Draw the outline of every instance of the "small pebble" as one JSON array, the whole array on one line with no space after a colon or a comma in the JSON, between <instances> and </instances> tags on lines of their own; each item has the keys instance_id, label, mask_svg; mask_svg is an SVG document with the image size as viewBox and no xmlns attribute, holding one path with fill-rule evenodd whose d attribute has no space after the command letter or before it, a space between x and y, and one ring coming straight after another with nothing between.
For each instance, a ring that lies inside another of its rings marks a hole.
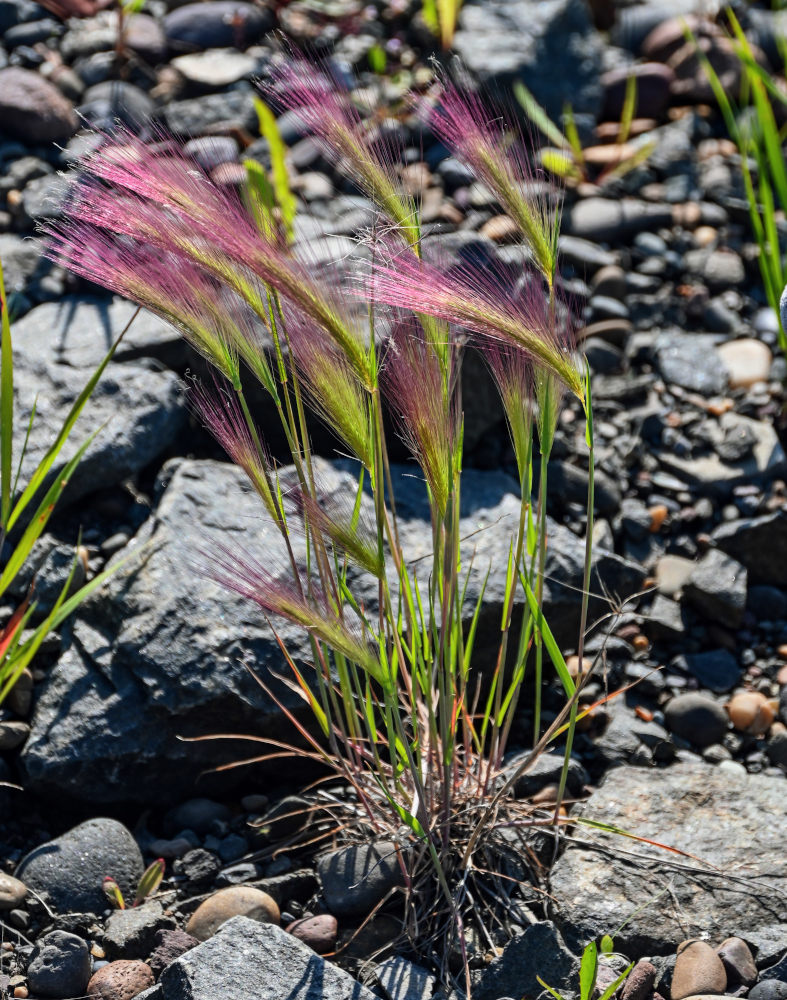
<instances>
[{"instance_id":1,"label":"small pebble","mask_svg":"<svg viewBox=\"0 0 787 1000\"><path fill-rule=\"evenodd\" d=\"M727 976L723 963L712 947L704 941L696 940L688 940L678 946L677 957L670 990L671 1000L680 1000L701 994L723 994L727 986Z\"/></svg>"},{"instance_id":2,"label":"small pebble","mask_svg":"<svg viewBox=\"0 0 787 1000\"><path fill-rule=\"evenodd\" d=\"M761 736L769 729L775 717L775 711L772 704L762 693L755 691L744 691L734 695L727 704L726 709L734 728L739 731L754 736Z\"/></svg>"},{"instance_id":3,"label":"small pebble","mask_svg":"<svg viewBox=\"0 0 787 1000\"><path fill-rule=\"evenodd\" d=\"M263 891L249 886L230 886L214 893L201 903L189 920L185 932L200 941L204 941L211 937L224 922L235 916L244 916L263 923L280 924L280 915L279 908L271 896Z\"/></svg>"}]
</instances>

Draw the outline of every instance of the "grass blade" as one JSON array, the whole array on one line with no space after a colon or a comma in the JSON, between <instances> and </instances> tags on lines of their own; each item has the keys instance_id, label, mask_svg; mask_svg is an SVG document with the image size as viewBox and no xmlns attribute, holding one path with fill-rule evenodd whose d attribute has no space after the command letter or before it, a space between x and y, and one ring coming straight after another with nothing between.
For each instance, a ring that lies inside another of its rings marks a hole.
<instances>
[{"instance_id":1,"label":"grass blade","mask_svg":"<svg viewBox=\"0 0 787 1000\"><path fill-rule=\"evenodd\" d=\"M13 389L13 358L8 305L5 290L2 262L0 260L0 535L6 531L11 504L13 429L14 406Z\"/></svg>"}]
</instances>

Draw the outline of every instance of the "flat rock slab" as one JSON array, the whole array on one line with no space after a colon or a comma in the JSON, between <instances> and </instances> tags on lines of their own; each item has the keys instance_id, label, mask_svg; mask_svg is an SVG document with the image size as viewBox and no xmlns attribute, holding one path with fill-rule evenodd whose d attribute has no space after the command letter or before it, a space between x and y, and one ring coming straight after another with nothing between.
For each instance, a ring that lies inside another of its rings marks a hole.
<instances>
[{"instance_id":1,"label":"flat rock slab","mask_svg":"<svg viewBox=\"0 0 787 1000\"><path fill-rule=\"evenodd\" d=\"M226 462L176 460L163 469L158 507L135 541L153 543L145 559L124 569L79 610L70 643L42 687L21 761L29 788L106 801L169 802L172 788L195 785L201 795L248 778L244 770L200 777L207 768L264 752L264 747L237 742L185 743L178 738L230 732L292 740L295 732L274 700L261 688L243 664L247 664L289 710L303 710L303 701L275 678L288 671L275 636L254 604L220 587L205 575L206 554L248 552L273 572L284 572L288 560L277 528L263 516L261 503L248 490L243 473ZM503 603L509 544L520 514L515 481L501 474L468 471L464 478L462 522L463 566L470 571L465 610L468 623L486 581L474 652L479 669L494 663ZM564 527L550 523L544 611L559 642L576 642L585 544ZM408 559L422 559L421 582L428 577L431 536L423 485L401 467L393 469L403 547ZM641 589L642 569L600 549L595 555L591 592L627 596ZM357 481L338 465L314 459L321 492L351 511ZM312 663L308 641L302 629L277 621L278 633L296 662ZM349 581L359 602L372 610L377 598L376 581L358 572ZM294 541L296 556L306 564L303 543ZM280 470L285 492L293 471ZM591 601L591 621L603 608Z\"/></svg>"},{"instance_id":2,"label":"flat rock slab","mask_svg":"<svg viewBox=\"0 0 787 1000\"><path fill-rule=\"evenodd\" d=\"M556 916L569 943L580 945L627 922L616 940L647 953L661 954L696 935L715 943L734 935L753 942L787 920L787 855L783 849L787 819L787 786L783 777L729 774L703 764L682 762L659 771L624 766L611 772L583 808L583 815L692 854L697 860L577 825L573 832L583 843L570 845L552 871L551 891L556 901ZM635 912L651 899L653 904Z\"/></svg>"},{"instance_id":3,"label":"flat rock slab","mask_svg":"<svg viewBox=\"0 0 787 1000\"><path fill-rule=\"evenodd\" d=\"M284 1000L377 1000L376 996L345 972L325 960L296 938L274 925L262 924L244 917L235 917L224 924L212 938L187 952L166 968L156 986L139 995L139 1000L227 1000Z\"/></svg>"}]
</instances>

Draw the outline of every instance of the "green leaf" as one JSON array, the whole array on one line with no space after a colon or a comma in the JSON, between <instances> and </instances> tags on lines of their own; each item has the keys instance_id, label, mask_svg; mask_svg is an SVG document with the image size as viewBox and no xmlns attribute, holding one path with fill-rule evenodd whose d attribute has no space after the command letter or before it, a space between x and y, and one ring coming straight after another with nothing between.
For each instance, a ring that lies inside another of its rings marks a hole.
<instances>
[{"instance_id":1,"label":"green leaf","mask_svg":"<svg viewBox=\"0 0 787 1000\"><path fill-rule=\"evenodd\" d=\"M133 906L137 906L157 890L162 881L165 869L165 862L161 857L150 864L141 877L139 881L134 901Z\"/></svg>"},{"instance_id":2,"label":"green leaf","mask_svg":"<svg viewBox=\"0 0 787 1000\"><path fill-rule=\"evenodd\" d=\"M553 145L560 147L565 147L566 141L561 131L549 118L545 111L538 103L532 94L521 81L517 81L513 88L515 97L522 107L528 117Z\"/></svg>"},{"instance_id":3,"label":"green leaf","mask_svg":"<svg viewBox=\"0 0 787 1000\"><path fill-rule=\"evenodd\" d=\"M567 179L581 179L581 174L572 156L567 152L562 151L558 149L545 148L539 151L539 157L544 168L559 177Z\"/></svg>"},{"instance_id":4,"label":"green leaf","mask_svg":"<svg viewBox=\"0 0 787 1000\"><path fill-rule=\"evenodd\" d=\"M13 358L10 325L2 264L0 260L0 532L7 530L7 523L11 505L13 428L14 410L13 385Z\"/></svg>"},{"instance_id":5,"label":"green leaf","mask_svg":"<svg viewBox=\"0 0 787 1000\"><path fill-rule=\"evenodd\" d=\"M591 1000L597 976L598 964L597 947L595 941L590 941L584 949L581 961L579 974L580 1000Z\"/></svg>"},{"instance_id":6,"label":"green leaf","mask_svg":"<svg viewBox=\"0 0 787 1000\"><path fill-rule=\"evenodd\" d=\"M618 143L622 145L626 143L629 137L636 107L637 97L637 81L636 77L632 72L627 79L624 100L618 138Z\"/></svg>"},{"instance_id":7,"label":"green leaf","mask_svg":"<svg viewBox=\"0 0 787 1000\"><path fill-rule=\"evenodd\" d=\"M121 910L125 910L125 901L120 888L115 880L110 876L105 876L102 885L103 891L112 904Z\"/></svg>"},{"instance_id":8,"label":"green leaf","mask_svg":"<svg viewBox=\"0 0 787 1000\"><path fill-rule=\"evenodd\" d=\"M605 935L601 937L600 945L600 949L603 955L611 954L614 950L614 939L609 935Z\"/></svg>"},{"instance_id":9,"label":"green leaf","mask_svg":"<svg viewBox=\"0 0 787 1000\"><path fill-rule=\"evenodd\" d=\"M258 117L262 136L267 140L271 157L271 167L274 189L285 231L290 242L294 240L294 221L297 209L296 201L291 191L286 165L286 155L287 149L281 137L274 114L260 98L254 98L254 104Z\"/></svg>"},{"instance_id":10,"label":"green leaf","mask_svg":"<svg viewBox=\"0 0 787 1000\"><path fill-rule=\"evenodd\" d=\"M423 0L422 5L422 16L425 23L430 32L436 36L440 34L440 28L436 0Z\"/></svg>"},{"instance_id":11,"label":"green leaf","mask_svg":"<svg viewBox=\"0 0 787 1000\"><path fill-rule=\"evenodd\" d=\"M545 983L543 979L539 976L535 976L540 985L545 989L557 1000L563 1000L562 995L557 991Z\"/></svg>"},{"instance_id":12,"label":"green leaf","mask_svg":"<svg viewBox=\"0 0 787 1000\"><path fill-rule=\"evenodd\" d=\"M387 65L387 57L384 48L379 44L375 44L369 50L368 55L368 59L371 70L378 75L384 75Z\"/></svg>"},{"instance_id":13,"label":"green leaf","mask_svg":"<svg viewBox=\"0 0 787 1000\"><path fill-rule=\"evenodd\" d=\"M575 685L568 670L565 659L538 604L536 596L529 582L524 575L520 573L520 579L524 588L530 610L540 634L545 647L556 670L566 693L569 697L574 693Z\"/></svg>"}]
</instances>

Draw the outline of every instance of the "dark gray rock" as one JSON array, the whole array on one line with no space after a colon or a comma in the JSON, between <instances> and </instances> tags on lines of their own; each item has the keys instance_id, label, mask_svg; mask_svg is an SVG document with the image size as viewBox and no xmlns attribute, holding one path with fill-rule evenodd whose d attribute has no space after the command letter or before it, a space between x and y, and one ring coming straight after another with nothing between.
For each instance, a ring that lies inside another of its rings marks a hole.
<instances>
[{"instance_id":1,"label":"dark gray rock","mask_svg":"<svg viewBox=\"0 0 787 1000\"><path fill-rule=\"evenodd\" d=\"M742 670L735 656L725 649L717 649L703 652L687 654L676 661L676 665L682 666L697 679L702 687L717 693L724 693L730 691L738 682L742 674ZM722 616L718 621L725 622Z\"/></svg>"},{"instance_id":2,"label":"dark gray rock","mask_svg":"<svg viewBox=\"0 0 787 1000\"><path fill-rule=\"evenodd\" d=\"M668 704L665 711L666 726L670 731L700 747L704 747L721 741L728 728L728 717L722 705L702 695L692 692L675 696Z\"/></svg>"},{"instance_id":3,"label":"dark gray rock","mask_svg":"<svg viewBox=\"0 0 787 1000\"><path fill-rule=\"evenodd\" d=\"M201 943L195 938L179 929L163 929L156 932L154 942L155 946L147 958L147 962L151 968L157 981L168 966L187 951Z\"/></svg>"},{"instance_id":4,"label":"dark gray rock","mask_svg":"<svg viewBox=\"0 0 787 1000\"><path fill-rule=\"evenodd\" d=\"M664 727L653 721L642 720L635 714L633 706L628 704L621 698L617 698L606 707L611 716L610 721L603 733L593 740L594 762L601 762L604 768L618 767L628 764L643 766L651 765L654 760L667 761L674 756L674 748Z\"/></svg>"},{"instance_id":5,"label":"dark gray rock","mask_svg":"<svg viewBox=\"0 0 787 1000\"><path fill-rule=\"evenodd\" d=\"M235 917L223 924L213 937L182 955L162 972L158 986L139 996L151 1000L212 1000L221 995L222 1000L247 1000L252 996L259 1000L353 1000L376 1000L375 996L347 973L326 961L292 935L271 924L262 924L244 917Z\"/></svg>"},{"instance_id":6,"label":"dark gray rock","mask_svg":"<svg viewBox=\"0 0 787 1000\"><path fill-rule=\"evenodd\" d=\"M82 606L71 643L42 687L21 764L31 788L66 791L76 796L168 802L173 784L185 793L206 769L248 753L243 743L183 743L178 737L225 732L230 718L233 730L292 740L292 727L242 664L248 662L287 708L303 711L303 702L273 676L286 670L277 641L256 607L204 577L197 563L220 546L255 553L265 566L285 567L286 553L277 531L261 514L261 504L245 490L244 474L225 463L181 461L166 466L160 484L166 487L153 518L143 526L136 544L152 539L154 545L142 565L120 571L101 593ZM474 651L475 663L495 662L509 545L520 515L515 483L504 474L468 470L463 481L463 565L471 567L464 611L469 622L489 570ZM585 544L564 527L549 522L544 612L559 643L576 642ZM403 548L411 560L425 557L432 549L425 489L404 466L393 469ZM595 551L590 592L629 595L640 589L644 571L607 551ZM345 493L351 503L357 482L337 465L315 460L319 480L326 495ZM311 662L307 637L294 626L278 622L279 633L295 661ZM203 795L246 778L235 772L201 778L195 791ZM360 575L352 584L357 597L371 609L378 591L371 579ZM597 597L590 604L590 620L607 607ZM288 482L293 470L281 470L282 482ZM515 608L521 613L521 590Z\"/></svg>"},{"instance_id":7,"label":"dark gray rock","mask_svg":"<svg viewBox=\"0 0 787 1000\"><path fill-rule=\"evenodd\" d=\"M570 91L574 112L598 114L601 91L599 82L602 60L603 42L592 24L588 8L579 0L549 0L535 7L526 0L487 0L483 3L466 3L462 9L453 47L462 62L486 89L493 89L509 97L512 84L519 79L524 83L553 120L559 121L567 95Z\"/></svg>"},{"instance_id":8,"label":"dark gray rock","mask_svg":"<svg viewBox=\"0 0 787 1000\"><path fill-rule=\"evenodd\" d=\"M374 844L361 844L335 850L317 860L317 869L328 909L336 916L365 916L394 888L403 884L404 877L399 853L394 843L382 841Z\"/></svg>"},{"instance_id":9,"label":"dark gray rock","mask_svg":"<svg viewBox=\"0 0 787 1000\"><path fill-rule=\"evenodd\" d=\"M50 265L41 257L41 246L38 240L24 239L12 233L0 233L0 257L3 263L5 288L8 295L29 291L29 286L49 271Z\"/></svg>"},{"instance_id":10,"label":"dark gray rock","mask_svg":"<svg viewBox=\"0 0 787 1000\"><path fill-rule=\"evenodd\" d=\"M18 67L0 68L0 131L10 137L18 138L32 144L57 142L69 139L78 128L78 120L72 105L55 86L38 73Z\"/></svg>"},{"instance_id":11,"label":"dark gray rock","mask_svg":"<svg viewBox=\"0 0 787 1000\"><path fill-rule=\"evenodd\" d=\"M73 828L61 836L38 847L24 857L17 868L15 875L33 890L46 893L52 905L61 912L87 912L100 913L107 908L107 900L102 887L104 877L108 875L115 879L124 895L133 898L139 878L144 870L143 860L135 840L125 826L113 819L99 818L89 820Z\"/></svg>"},{"instance_id":12,"label":"dark gray rock","mask_svg":"<svg viewBox=\"0 0 787 1000\"><path fill-rule=\"evenodd\" d=\"M507 944L502 953L479 975L472 995L475 1000L497 1000L502 997L538 997L544 991L536 976L564 995L574 987L579 965L578 959L566 947L557 928L551 921L542 921L531 926L522 934L515 937Z\"/></svg>"},{"instance_id":13,"label":"dark gray rock","mask_svg":"<svg viewBox=\"0 0 787 1000\"><path fill-rule=\"evenodd\" d=\"M68 196L71 189L69 181L60 175L46 175L35 179L26 186L23 193L23 206L25 214L31 222L55 219L61 217Z\"/></svg>"},{"instance_id":14,"label":"dark gray rock","mask_svg":"<svg viewBox=\"0 0 787 1000\"><path fill-rule=\"evenodd\" d=\"M660 640L668 642L678 641L686 635L686 625L684 612L679 603L671 598L661 594L657 594L649 611L646 616L643 628L646 634L654 641Z\"/></svg>"},{"instance_id":15,"label":"dark gray rock","mask_svg":"<svg viewBox=\"0 0 787 1000\"><path fill-rule=\"evenodd\" d=\"M171 102L162 109L161 116L167 129L176 135L187 137L198 137L214 126L221 124L243 129L253 134L259 128L253 101L254 93L250 86L240 87L233 90L185 100Z\"/></svg>"},{"instance_id":16,"label":"dark gray rock","mask_svg":"<svg viewBox=\"0 0 787 1000\"><path fill-rule=\"evenodd\" d=\"M694 392L710 395L722 393L726 388L728 376L727 370L721 358L714 349L717 340L709 335L695 334L665 333L658 337L655 346L656 356L659 369L666 382Z\"/></svg>"},{"instance_id":17,"label":"dark gray rock","mask_svg":"<svg viewBox=\"0 0 787 1000\"><path fill-rule=\"evenodd\" d=\"M164 823L165 831L175 834L185 829L191 830L200 835L205 835L216 832L215 825L226 822L230 817L230 812L227 806L206 798L195 798L182 803L174 808L165 816Z\"/></svg>"},{"instance_id":18,"label":"dark gray rock","mask_svg":"<svg viewBox=\"0 0 787 1000\"><path fill-rule=\"evenodd\" d=\"M787 1000L787 980L783 981L772 979L763 979L758 983L752 987L748 994L749 1000Z\"/></svg>"},{"instance_id":19,"label":"dark gray rock","mask_svg":"<svg viewBox=\"0 0 787 1000\"><path fill-rule=\"evenodd\" d=\"M109 960L147 959L154 947L158 931L175 928L174 918L165 915L161 904L155 901L150 901L142 905L113 912L107 920L104 931L103 946Z\"/></svg>"},{"instance_id":20,"label":"dark gray rock","mask_svg":"<svg viewBox=\"0 0 787 1000\"><path fill-rule=\"evenodd\" d=\"M720 549L737 560L747 568L751 583L783 587L787 586L787 512L779 511L756 518L747 518L721 524L713 533L713 540Z\"/></svg>"},{"instance_id":21,"label":"dark gray rock","mask_svg":"<svg viewBox=\"0 0 787 1000\"><path fill-rule=\"evenodd\" d=\"M119 122L134 131L141 131L156 108L152 100L143 90L129 83L114 79L98 83L88 89L83 96L79 109L80 115L86 120L90 127L98 131L113 131Z\"/></svg>"},{"instance_id":22,"label":"dark gray rock","mask_svg":"<svg viewBox=\"0 0 787 1000\"><path fill-rule=\"evenodd\" d=\"M240 0L210 0L204 3L190 3L171 11L163 19L164 32L169 43L174 49L187 50L234 47L244 48L259 40L263 34L273 26L273 14L268 10Z\"/></svg>"},{"instance_id":23,"label":"dark gray rock","mask_svg":"<svg viewBox=\"0 0 787 1000\"><path fill-rule=\"evenodd\" d=\"M92 433L98 431L70 478L61 503L72 504L97 489L117 484L138 473L169 446L185 423L185 413L175 374L151 370L139 364L120 364L112 362L104 372L67 443L56 460L47 482L61 475L66 463ZM37 401L34 424L27 445L21 481L25 482L56 438L71 407L89 381L91 370L50 361L52 349L31 357L25 350L22 342L14 337L16 420L14 430L16 453L20 455L33 405Z\"/></svg>"},{"instance_id":24,"label":"dark gray rock","mask_svg":"<svg viewBox=\"0 0 787 1000\"><path fill-rule=\"evenodd\" d=\"M84 995L91 973L91 958L87 943L75 934L55 930L41 938L34 946L27 969L27 977L30 989L36 996L66 1000Z\"/></svg>"},{"instance_id":25,"label":"dark gray rock","mask_svg":"<svg viewBox=\"0 0 787 1000\"><path fill-rule=\"evenodd\" d=\"M558 783L564 763L564 753L557 751L552 751L539 755L528 768L516 781L512 790L515 797L522 799L531 797L547 785ZM579 797L590 779L584 767L577 758L571 757L567 774L567 790L570 795ZM504 776L509 777L529 755L527 750L509 755L505 762Z\"/></svg>"},{"instance_id":26,"label":"dark gray rock","mask_svg":"<svg viewBox=\"0 0 787 1000\"><path fill-rule=\"evenodd\" d=\"M742 623L746 607L747 583L747 570L741 563L727 555L719 549L710 549L699 561L683 587L683 599L708 619L724 623L732 628L738 628Z\"/></svg>"},{"instance_id":27,"label":"dark gray rock","mask_svg":"<svg viewBox=\"0 0 787 1000\"><path fill-rule=\"evenodd\" d=\"M692 858L678 858L664 850L581 827L583 844L570 844L552 871L551 888L567 942L588 942L629 919L624 930L615 936L619 947L651 954L675 947L689 936L709 935L710 940L721 940L734 930L744 936L779 919L787 886L787 861L783 849L783 831L787 813L787 798L783 794L784 777L724 773L702 763L679 763L663 770L615 769L582 808L582 814L690 853ZM669 885L669 892L659 896L657 904L637 909Z\"/></svg>"},{"instance_id":28,"label":"dark gray rock","mask_svg":"<svg viewBox=\"0 0 787 1000\"><path fill-rule=\"evenodd\" d=\"M602 243L612 243L630 238L638 232L657 229L672 224L672 206L655 204L628 198L620 199L589 197L579 201L566 212L564 226L565 232L573 236Z\"/></svg>"}]
</instances>

